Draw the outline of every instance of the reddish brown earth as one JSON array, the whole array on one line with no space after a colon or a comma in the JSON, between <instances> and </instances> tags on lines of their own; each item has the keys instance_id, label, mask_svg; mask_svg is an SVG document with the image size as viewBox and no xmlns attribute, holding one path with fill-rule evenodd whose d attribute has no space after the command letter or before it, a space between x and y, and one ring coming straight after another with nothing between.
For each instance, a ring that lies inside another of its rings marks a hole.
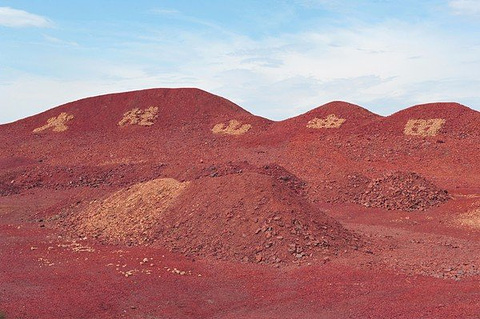
<instances>
[{"instance_id":1,"label":"reddish brown earth","mask_svg":"<svg viewBox=\"0 0 480 319\"><path fill-rule=\"evenodd\" d=\"M0 317L18 318L480 318L480 113L453 102L414 106L384 118L355 105L334 101L297 117L276 123L253 115L229 101L197 89L154 89L89 98L73 102L0 128ZM405 135L408 121L416 120L414 135Z\"/></svg>"}]
</instances>

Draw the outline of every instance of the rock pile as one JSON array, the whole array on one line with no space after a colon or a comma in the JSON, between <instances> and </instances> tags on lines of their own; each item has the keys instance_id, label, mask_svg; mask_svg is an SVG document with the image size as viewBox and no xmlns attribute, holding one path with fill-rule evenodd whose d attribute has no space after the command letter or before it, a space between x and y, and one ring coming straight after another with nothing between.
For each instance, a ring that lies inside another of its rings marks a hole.
<instances>
[{"instance_id":1,"label":"rock pile","mask_svg":"<svg viewBox=\"0 0 480 319\"><path fill-rule=\"evenodd\" d=\"M427 180L423 177L413 172L394 172L372 180L368 185L365 191L354 199L354 201L367 207L373 207L382 208L390 210L402 210L406 211L425 210L433 206L436 206L450 199L447 191L439 188L431 182Z\"/></svg>"},{"instance_id":2,"label":"rock pile","mask_svg":"<svg viewBox=\"0 0 480 319\"><path fill-rule=\"evenodd\" d=\"M275 176L279 169L271 170L270 166L261 170L245 171L241 173L212 177L206 177L191 181L190 185L177 199L178 204L171 213L167 212L162 219L163 228L158 237L158 242L176 252L189 256L202 256L225 260L279 265L293 263L301 263L313 258L318 259L328 258L347 249L355 249L361 246L359 238L347 230L338 222L312 207L302 194L301 190L295 191L293 181L295 177L283 173L280 177Z\"/></svg>"},{"instance_id":3,"label":"rock pile","mask_svg":"<svg viewBox=\"0 0 480 319\"><path fill-rule=\"evenodd\" d=\"M163 179L137 184L113 194L106 198L79 208L67 221L70 229L80 236L95 237L104 242L135 245L142 244L160 245L190 257L211 257L222 260L281 265L304 262L313 259L328 259L346 250L357 249L362 246L360 238L347 230L339 223L311 205L303 194L301 180L279 166L252 167L246 163L234 164L230 163L200 172L195 179L179 182L172 179Z\"/></svg>"}]
</instances>

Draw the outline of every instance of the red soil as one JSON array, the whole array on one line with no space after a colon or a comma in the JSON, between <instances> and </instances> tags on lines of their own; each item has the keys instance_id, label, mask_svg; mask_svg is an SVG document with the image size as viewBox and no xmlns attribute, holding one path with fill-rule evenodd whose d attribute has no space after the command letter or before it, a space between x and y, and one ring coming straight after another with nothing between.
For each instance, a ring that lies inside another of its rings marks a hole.
<instances>
[{"instance_id":1,"label":"red soil","mask_svg":"<svg viewBox=\"0 0 480 319\"><path fill-rule=\"evenodd\" d=\"M251 114L227 100L196 89L154 89L84 99L11 124L0 126L3 146L0 150L0 310L9 318L233 318L477 318L480 311L478 284L480 276L480 136L479 113L457 104L433 104L413 107L384 118L349 103L333 102L295 118L275 123ZM404 128L409 119L445 119L436 136L404 136ZM150 107L158 107L158 116L144 121L152 126L118 125L125 113L133 109L139 117ZM242 135L215 134L211 128L234 119L252 127ZM346 121L338 128L314 129L306 127L311 118L323 119L332 114ZM62 113L67 113L66 131L34 131ZM186 187L176 193L177 182Z\"/></svg>"}]
</instances>

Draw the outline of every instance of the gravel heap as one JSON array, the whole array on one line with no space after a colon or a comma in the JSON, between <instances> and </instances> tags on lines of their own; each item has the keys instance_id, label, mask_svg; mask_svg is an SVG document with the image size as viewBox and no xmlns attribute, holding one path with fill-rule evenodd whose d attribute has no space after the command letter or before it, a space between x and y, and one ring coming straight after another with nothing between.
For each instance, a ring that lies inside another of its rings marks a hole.
<instances>
[{"instance_id":1,"label":"gravel heap","mask_svg":"<svg viewBox=\"0 0 480 319\"><path fill-rule=\"evenodd\" d=\"M304 195L302 182L279 166L271 165L258 168L242 165L241 169L235 165L229 164L209 169L192 180L181 182L174 179L159 179L137 184L120 190L103 199L80 205L66 221L67 227L79 236L94 237L101 241L116 244L138 245L143 244L159 245L189 257L208 257L221 260L278 265L305 262L312 259L330 259L346 250L357 249L362 246L360 238L346 229L338 222L312 206Z\"/></svg>"},{"instance_id":2,"label":"gravel heap","mask_svg":"<svg viewBox=\"0 0 480 319\"><path fill-rule=\"evenodd\" d=\"M413 172L394 172L372 180L368 185L365 191L355 199L356 202L367 207L373 207L382 208L390 210L401 210L408 211L425 210L433 206L437 206L451 199L446 190L441 189L423 177Z\"/></svg>"}]
</instances>

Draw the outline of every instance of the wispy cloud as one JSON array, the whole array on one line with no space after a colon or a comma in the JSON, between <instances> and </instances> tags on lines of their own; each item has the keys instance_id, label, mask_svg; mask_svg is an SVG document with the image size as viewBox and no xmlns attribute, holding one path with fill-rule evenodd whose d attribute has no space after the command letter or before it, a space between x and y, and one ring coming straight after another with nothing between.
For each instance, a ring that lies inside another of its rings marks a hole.
<instances>
[{"instance_id":1,"label":"wispy cloud","mask_svg":"<svg viewBox=\"0 0 480 319\"><path fill-rule=\"evenodd\" d=\"M214 29L220 32L227 32L226 29L210 21L185 14L179 10L173 9L158 8L150 9L150 13L156 15L163 16L175 19L179 21L185 22L191 24L199 25L204 26L211 29Z\"/></svg>"},{"instance_id":2,"label":"wispy cloud","mask_svg":"<svg viewBox=\"0 0 480 319\"><path fill-rule=\"evenodd\" d=\"M330 0L295 0L295 2L303 6L311 8L320 7L336 7L342 4L342 2L348 2L350 1Z\"/></svg>"},{"instance_id":3,"label":"wispy cloud","mask_svg":"<svg viewBox=\"0 0 480 319\"><path fill-rule=\"evenodd\" d=\"M348 24L329 24L316 19L309 21L308 27L251 35L240 31L224 21L204 16L198 18L173 9L159 9L158 13L149 10L147 14L157 14L162 23L149 24L141 29L130 28L128 37L117 34L117 29L107 27L101 30L110 35L108 47L103 41L89 46L88 39L59 32L54 36L44 35L44 40L54 44L57 52L65 50L45 72L17 74L8 69L0 70L0 95L4 101L12 101L12 110L24 109L31 113L34 105L40 105L43 109L83 97L106 93L153 87L198 87L230 99L253 113L273 119L281 119L295 115L332 100L344 100L364 106L377 113L388 114L414 104L438 101L456 101L478 109L480 104L478 73L480 69L480 47L476 34L469 29L460 34L457 29L445 29L438 24L421 21L379 20L372 22L349 20ZM67 41L72 38L80 39L82 47L72 50L65 45L76 45ZM41 65L40 55L36 54L27 59L29 63ZM26 94L32 87L41 88L34 94ZM82 57L70 55L71 51L82 54ZM15 65L12 69L23 70ZM318 4L328 2L319 0Z\"/></svg>"},{"instance_id":4,"label":"wispy cloud","mask_svg":"<svg viewBox=\"0 0 480 319\"><path fill-rule=\"evenodd\" d=\"M176 15L181 13L178 10L174 9L156 8L149 10L150 13L160 15Z\"/></svg>"},{"instance_id":5,"label":"wispy cloud","mask_svg":"<svg viewBox=\"0 0 480 319\"><path fill-rule=\"evenodd\" d=\"M434 30L406 24L383 24L381 25L300 32L255 40L248 37L233 34L201 33L194 35L190 32L179 30L174 34L156 41L154 37L150 40L130 44L114 52L121 58L124 54L136 62L125 65L118 61L102 61L93 59L82 63L82 71L88 71L88 78L71 81L59 79L40 79L36 82L45 82L43 90L56 98L50 105L95 94L151 87L199 87L228 98L257 114L274 119L279 119L295 115L332 100L344 100L362 105L378 113L387 114L413 104L443 100L454 100L474 107L480 103L477 91L477 72L480 65L480 47L471 46L454 36L439 36ZM28 90L31 81L18 78L15 85L8 90L19 94ZM59 87L66 87L62 102L57 92Z\"/></svg>"},{"instance_id":6,"label":"wispy cloud","mask_svg":"<svg viewBox=\"0 0 480 319\"><path fill-rule=\"evenodd\" d=\"M28 27L37 27L41 28L50 27L53 25L53 22L47 18L42 16L30 13L26 11L15 9L8 7L0 7L0 26L15 28Z\"/></svg>"},{"instance_id":7,"label":"wispy cloud","mask_svg":"<svg viewBox=\"0 0 480 319\"><path fill-rule=\"evenodd\" d=\"M80 45L77 42L73 41L66 41L49 35L43 34L44 39L48 42L53 44L65 46L74 46L76 47Z\"/></svg>"},{"instance_id":8,"label":"wispy cloud","mask_svg":"<svg viewBox=\"0 0 480 319\"><path fill-rule=\"evenodd\" d=\"M480 17L480 1L478 0L453 0L449 2L449 5L452 10L453 8L453 13L457 15L462 15Z\"/></svg>"}]
</instances>

